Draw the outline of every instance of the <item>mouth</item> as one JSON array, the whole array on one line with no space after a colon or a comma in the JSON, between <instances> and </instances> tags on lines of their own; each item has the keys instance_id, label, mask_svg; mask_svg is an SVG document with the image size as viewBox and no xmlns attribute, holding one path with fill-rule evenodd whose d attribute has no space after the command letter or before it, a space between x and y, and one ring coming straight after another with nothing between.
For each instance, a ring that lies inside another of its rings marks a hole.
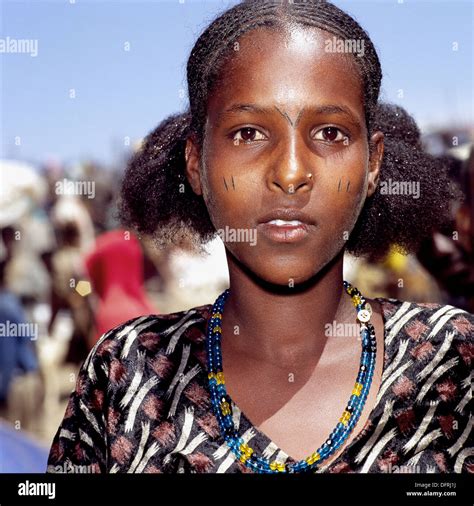
<instances>
[{"instance_id":1,"label":"mouth","mask_svg":"<svg viewBox=\"0 0 474 506\"><path fill-rule=\"evenodd\" d=\"M298 210L286 208L272 211L261 218L258 223L257 228L261 233L269 239L275 242L288 243L298 242L304 240L309 234L310 228L316 226L312 218Z\"/></svg>"}]
</instances>

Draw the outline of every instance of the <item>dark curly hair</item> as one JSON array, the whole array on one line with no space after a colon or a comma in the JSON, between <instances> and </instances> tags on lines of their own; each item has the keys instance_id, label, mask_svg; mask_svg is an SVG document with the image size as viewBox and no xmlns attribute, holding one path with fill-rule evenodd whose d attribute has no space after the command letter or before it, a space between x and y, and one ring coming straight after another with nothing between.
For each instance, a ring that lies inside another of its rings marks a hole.
<instances>
[{"instance_id":1,"label":"dark curly hair","mask_svg":"<svg viewBox=\"0 0 474 506\"><path fill-rule=\"evenodd\" d=\"M459 193L450 180L444 166L421 149L420 133L413 118L401 108L378 102L382 73L377 53L368 35L353 18L329 2L314 0L246 0L226 11L214 20L200 36L192 49L187 65L187 78L189 97L189 111L169 117L147 136L142 147L130 160L123 180L120 207L122 222L139 233L153 236L158 244L179 243L184 235L192 238L195 244L204 244L214 237L216 233L208 214L203 198L193 192L186 178L184 151L187 138L192 134L198 145L202 147L208 99L225 71L225 66L234 53L234 44L246 33L259 27L269 27L277 31L294 24L324 30L343 40L362 40L364 44L364 55L353 59L358 70L362 85L365 116L369 140L372 133L379 130L385 134L385 150L381 169L379 186L373 195L367 199L347 243L347 251L357 256L367 255L376 258L383 256L391 245L396 245L404 252L416 251L421 241L435 230L443 227L449 220L449 202L459 197ZM391 181L418 182L422 199L417 199L404 195L382 194L380 184Z\"/></svg>"}]
</instances>

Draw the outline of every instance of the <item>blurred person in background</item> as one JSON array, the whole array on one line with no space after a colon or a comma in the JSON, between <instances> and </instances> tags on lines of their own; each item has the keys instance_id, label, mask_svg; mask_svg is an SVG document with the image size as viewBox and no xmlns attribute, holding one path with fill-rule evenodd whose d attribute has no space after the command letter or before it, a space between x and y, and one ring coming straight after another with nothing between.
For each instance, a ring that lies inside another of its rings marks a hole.
<instances>
[{"instance_id":1,"label":"blurred person in background","mask_svg":"<svg viewBox=\"0 0 474 506\"><path fill-rule=\"evenodd\" d=\"M1 333L0 341L0 473L35 473L42 472L47 456L47 449L18 429L34 430L37 426L37 420L43 396L40 380L38 376L39 366L35 345L37 336L25 334L13 336ZM4 256L0 261L0 325L5 326L13 326L20 328L28 323L20 299L7 288L4 283L4 276L5 268L11 256L11 245L15 231L12 227L6 227L1 230Z\"/></svg>"},{"instance_id":2,"label":"blurred person in background","mask_svg":"<svg viewBox=\"0 0 474 506\"><path fill-rule=\"evenodd\" d=\"M15 231L13 227L6 227L1 229L1 237L4 250L4 255L0 262L0 323L2 330L0 338L0 416L9 419L19 419L27 426L30 420L30 416L22 417L22 409L15 409L13 414L11 410L11 386L15 378L31 373L36 373L39 367L34 343L38 336L34 332L34 327L29 327L20 299L7 288L4 277L6 267L12 256L12 247ZM39 405L34 396L29 396L30 410ZM14 399L15 407L18 408L18 404ZM20 331L25 328L28 332Z\"/></svg>"},{"instance_id":3,"label":"blurred person in background","mask_svg":"<svg viewBox=\"0 0 474 506\"><path fill-rule=\"evenodd\" d=\"M58 246L52 253L47 263L51 273L51 315L48 329L51 334L61 312L67 312L72 321L71 330L72 334L69 338L68 350L64 361L78 364L84 360L89 350L89 342L93 327L93 316L88 293L82 293L76 289L81 284L87 285L87 275L84 263L84 252L81 246L81 236L78 224L74 221L67 221L56 224L56 231Z\"/></svg>"},{"instance_id":4,"label":"blurred person in background","mask_svg":"<svg viewBox=\"0 0 474 506\"><path fill-rule=\"evenodd\" d=\"M95 235L94 227L89 210L85 204L85 199L78 195L68 194L64 194L58 196L50 212L51 220L56 231L69 224L73 223L77 231L75 241L76 246L81 252L85 252L93 246Z\"/></svg>"},{"instance_id":5,"label":"blurred person in background","mask_svg":"<svg viewBox=\"0 0 474 506\"><path fill-rule=\"evenodd\" d=\"M132 318L149 314L156 314L157 310L147 296L144 289L144 255L140 244L136 237L129 231L119 229L102 234L97 238L94 248L87 256L85 262L92 284L93 290L98 299L94 305L95 323L95 338L90 344L90 348L100 336L111 328Z\"/></svg>"},{"instance_id":6,"label":"blurred person in background","mask_svg":"<svg viewBox=\"0 0 474 506\"><path fill-rule=\"evenodd\" d=\"M64 328L68 345L64 361L78 364L83 361L88 352L93 323L93 317L87 290L81 293L81 286L88 287L88 277L84 262L84 257L94 244L94 228L90 213L81 196L72 194L56 194L56 198L50 211L51 221L55 231L56 245L43 259L48 268L51 278L51 313L48 328L50 334L54 333L55 326L59 327L69 318L69 331Z\"/></svg>"},{"instance_id":7,"label":"blurred person in background","mask_svg":"<svg viewBox=\"0 0 474 506\"><path fill-rule=\"evenodd\" d=\"M474 150L471 143L467 143L467 155L459 160L450 156L444 156L439 159L451 168L450 173L451 177L459 185L465 197L463 202L453 208L452 212L453 218L450 226L433 233L432 237L423 242L418 254L418 258L422 264L431 274L435 278L443 292L446 303L462 308L470 312L474 312Z\"/></svg>"},{"instance_id":8,"label":"blurred person in background","mask_svg":"<svg viewBox=\"0 0 474 506\"><path fill-rule=\"evenodd\" d=\"M44 177L31 165L14 160L2 160L0 164L0 226L12 226L16 229L15 240L12 244L12 253L4 274L4 280L9 289L21 299L28 313L33 313L36 306L47 302L49 297L50 283L50 278L41 258L44 253L51 250L54 245L54 236L48 215L43 209L47 196L48 188Z\"/></svg>"},{"instance_id":9,"label":"blurred person in background","mask_svg":"<svg viewBox=\"0 0 474 506\"><path fill-rule=\"evenodd\" d=\"M8 404L8 418L26 429L35 430L38 422L38 416L44 395L44 384L41 372L40 347L39 342L42 335L42 325L45 315L48 311L48 295L50 287L49 275L41 259L42 254L50 249L53 242L52 229L47 215L43 208L47 192L47 185L43 177L32 165L15 160L1 160L0 165L0 227L2 231L2 240L0 245L2 297L0 301L0 307L4 337L0 337L0 373L2 377L2 402ZM16 336L10 335L15 331L10 329L16 329Z\"/></svg>"}]
</instances>

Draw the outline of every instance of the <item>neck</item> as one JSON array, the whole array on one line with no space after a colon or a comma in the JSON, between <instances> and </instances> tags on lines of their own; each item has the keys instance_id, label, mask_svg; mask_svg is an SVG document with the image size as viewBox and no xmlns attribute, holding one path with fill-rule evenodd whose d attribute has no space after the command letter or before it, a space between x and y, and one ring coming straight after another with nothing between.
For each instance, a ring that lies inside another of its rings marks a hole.
<instances>
[{"instance_id":1,"label":"neck","mask_svg":"<svg viewBox=\"0 0 474 506\"><path fill-rule=\"evenodd\" d=\"M320 357L328 339L325 333L326 324L334 322L349 322L354 320L354 309L350 300L343 287L343 251L335 259L313 278L302 285L291 287L282 287L268 284L257 278L243 266L231 255L227 252L230 280L230 294L225 305L222 327L223 337L223 346L235 353L248 356L262 363L279 364L314 364Z\"/></svg>"}]
</instances>

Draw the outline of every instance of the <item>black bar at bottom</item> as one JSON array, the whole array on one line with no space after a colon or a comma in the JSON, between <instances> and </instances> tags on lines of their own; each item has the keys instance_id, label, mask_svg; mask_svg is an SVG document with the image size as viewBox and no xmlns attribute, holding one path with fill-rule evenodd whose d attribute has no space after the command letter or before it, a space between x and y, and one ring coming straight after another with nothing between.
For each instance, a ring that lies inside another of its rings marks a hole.
<instances>
[{"instance_id":1,"label":"black bar at bottom","mask_svg":"<svg viewBox=\"0 0 474 506\"><path fill-rule=\"evenodd\" d=\"M286 475L215 474L137 475L57 474L53 475L33 474L0 474L0 506L27 505L104 506L108 505L155 506L209 506L213 505L226 506L300 505L331 506L371 506L411 505L416 506L472 506L474 502L474 480L471 474L342 474Z\"/></svg>"}]
</instances>

